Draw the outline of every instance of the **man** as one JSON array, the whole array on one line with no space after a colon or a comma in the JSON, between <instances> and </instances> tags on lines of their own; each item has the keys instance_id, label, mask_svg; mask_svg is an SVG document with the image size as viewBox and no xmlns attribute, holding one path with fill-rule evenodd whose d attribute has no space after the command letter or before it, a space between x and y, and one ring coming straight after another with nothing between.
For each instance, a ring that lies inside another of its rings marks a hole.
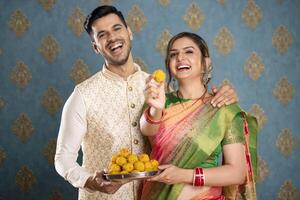
<instances>
[{"instance_id":1,"label":"man","mask_svg":"<svg viewBox=\"0 0 300 200\"><path fill-rule=\"evenodd\" d=\"M108 199L112 200L117 199L137 199L139 183L134 181L128 183L122 182L111 182L103 180L102 175L102 170L108 167L112 155L122 148L126 147L136 154L145 152L145 141L140 132L139 121L144 103L144 96L143 92L146 79L149 75L141 70L139 66L133 62L131 50L131 42L133 35L129 27L127 26L122 13L112 6L102 6L95 9L87 18L85 22L85 28L91 38L93 47L96 53L102 55L105 60L102 70L97 73L85 81L76 86L73 92L65 104L63 109L60 128L57 143L55 159L55 167L58 173L74 186L79 188L79 199ZM233 89L228 86L223 86L215 97L214 105L222 106L237 101L237 97ZM82 145L83 157L83 162L81 167L76 161L80 147Z\"/></svg>"}]
</instances>

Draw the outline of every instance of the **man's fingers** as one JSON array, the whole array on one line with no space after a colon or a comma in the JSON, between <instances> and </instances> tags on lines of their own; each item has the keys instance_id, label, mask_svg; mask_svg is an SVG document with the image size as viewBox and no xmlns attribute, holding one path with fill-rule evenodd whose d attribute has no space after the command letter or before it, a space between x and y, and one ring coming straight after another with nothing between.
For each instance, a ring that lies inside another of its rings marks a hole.
<instances>
[{"instance_id":1,"label":"man's fingers","mask_svg":"<svg viewBox=\"0 0 300 200\"><path fill-rule=\"evenodd\" d=\"M224 94L221 94L220 90L219 90L212 99L211 102L213 105L215 104L218 99L219 98Z\"/></svg>"},{"instance_id":2,"label":"man's fingers","mask_svg":"<svg viewBox=\"0 0 300 200\"><path fill-rule=\"evenodd\" d=\"M225 102L225 105L229 105L236 102L236 99L232 98L231 98Z\"/></svg>"},{"instance_id":3,"label":"man's fingers","mask_svg":"<svg viewBox=\"0 0 300 200\"><path fill-rule=\"evenodd\" d=\"M95 181L98 183L96 184L100 184L100 187L101 185L103 181L103 180L97 177L96 176Z\"/></svg>"},{"instance_id":4,"label":"man's fingers","mask_svg":"<svg viewBox=\"0 0 300 200\"><path fill-rule=\"evenodd\" d=\"M218 92L218 95L217 95L213 98L211 102L214 107L215 107L220 103L226 98L227 98L226 94L220 95Z\"/></svg>"},{"instance_id":5,"label":"man's fingers","mask_svg":"<svg viewBox=\"0 0 300 200\"><path fill-rule=\"evenodd\" d=\"M234 96L230 97L226 96L223 96L219 98L216 103L215 106L219 107L219 108L225 105L229 105L233 103L235 103L238 101L235 99L238 99Z\"/></svg>"},{"instance_id":6,"label":"man's fingers","mask_svg":"<svg viewBox=\"0 0 300 200\"><path fill-rule=\"evenodd\" d=\"M229 97L234 94L235 94L234 90L233 89L230 85L226 84L228 85L223 85L217 92L213 98L212 97L211 103L215 106L220 102L219 98L225 98L221 96Z\"/></svg>"},{"instance_id":7,"label":"man's fingers","mask_svg":"<svg viewBox=\"0 0 300 200\"><path fill-rule=\"evenodd\" d=\"M96 179L98 177L102 176L102 172L100 171L96 171L94 174L92 179Z\"/></svg>"},{"instance_id":8,"label":"man's fingers","mask_svg":"<svg viewBox=\"0 0 300 200\"><path fill-rule=\"evenodd\" d=\"M211 89L213 94L216 94L218 90L217 86L213 85Z\"/></svg>"}]
</instances>

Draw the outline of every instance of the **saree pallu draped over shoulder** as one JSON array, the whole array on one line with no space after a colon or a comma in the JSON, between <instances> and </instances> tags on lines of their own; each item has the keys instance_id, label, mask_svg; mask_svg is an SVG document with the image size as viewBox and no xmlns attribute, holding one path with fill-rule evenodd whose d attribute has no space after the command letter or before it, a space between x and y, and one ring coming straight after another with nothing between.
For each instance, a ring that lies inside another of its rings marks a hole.
<instances>
[{"instance_id":1,"label":"saree pallu draped over shoulder","mask_svg":"<svg viewBox=\"0 0 300 200\"><path fill-rule=\"evenodd\" d=\"M158 160L160 164L172 164L180 168L189 169L193 169L202 165L222 142L227 132L231 131L232 121L238 119L241 125L233 127L239 131L241 137L244 137L244 130L242 114L243 112L237 104L233 104L222 108L214 108L208 103L198 101L189 101L173 105L165 110L164 118L157 134L153 137L149 138L152 145L152 157ZM246 182L250 187L243 191L243 187L233 186L223 188L225 197L227 199L233 199L241 193L246 193L239 196L243 199L251 200L256 198L254 180L253 176L256 172L256 142L257 124L255 118L246 115L247 117L249 132L256 137L249 139L252 164L252 174L248 174ZM179 184L169 185L162 183L145 181L142 194L142 200L173 200L182 198L181 193L187 184ZM216 187L205 187L202 191L200 186L194 190L193 198L183 198L196 200L200 199L207 200L225 199L221 193L222 188ZM187 187L193 187L189 185Z\"/></svg>"}]
</instances>

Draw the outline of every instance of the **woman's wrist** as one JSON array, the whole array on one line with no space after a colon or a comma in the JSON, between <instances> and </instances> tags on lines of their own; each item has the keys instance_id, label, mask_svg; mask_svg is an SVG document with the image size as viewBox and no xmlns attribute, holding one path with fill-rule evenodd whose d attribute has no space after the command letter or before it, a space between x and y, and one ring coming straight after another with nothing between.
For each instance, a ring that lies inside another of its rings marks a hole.
<instances>
[{"instance_id":1,"label":"woman's wrist","mask_svg":"<svg viewBox=\"0 0 300 200\"><path fill-rule=\"evenodd\" d=\"M144 115L146 122L152 125L160 125L163 119L164 114L163 110L159 110L155 108L152 107L148 107L144 112ZM152 108L152 114L150 113L151 109Z\"/></svg>"},{"instance_id":2,"label":"woman's wrist","mask_svg":"<svg viewBox=\"0 0 300 200\"><path fill-rule=\"evenodd\" d=\"M185 184L193 184L193 170L191 169L179 169L181 170L180 173L177 174L180 174L180 179L182 180L181 182Z\"/></svg>"},{"instance_id":3,"label":"woman's wrist","mask_svg":"<svg viewBox=\"0 0 300 200\"><path fill-rule=\"evenodd\" d=\"M163 111L164 109L155 108L151 106L149 109L149 113L148 111L149 117L150 117L155 120L159 120L162 119L163 115Z\"/></svg>"}]
</instances>

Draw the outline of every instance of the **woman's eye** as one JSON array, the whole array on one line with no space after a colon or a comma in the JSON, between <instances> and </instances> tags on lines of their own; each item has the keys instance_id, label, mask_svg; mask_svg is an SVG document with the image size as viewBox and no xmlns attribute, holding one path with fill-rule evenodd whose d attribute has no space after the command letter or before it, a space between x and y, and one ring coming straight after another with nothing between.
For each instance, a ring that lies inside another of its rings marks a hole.
<instances>
[{"instance_id":1,"label":"woman's eye","mask_svg":"<svg viewBox=\"0 0 300 200\"><path fill-rule=\"evenodd\" d=\"M176 55L176 53L173 53L169 54L170 58L174 58Z\"/></svg>"},{"instance_id":2,"label":"woman's eye","mask_svg":"<svg viewBox=\"0 0 300 200\"><path fill-rule=\"evenodd\" d=\"M192 54L194 52L191 50L186 51L187 54Z\"/></svg>"}]
</instances>

